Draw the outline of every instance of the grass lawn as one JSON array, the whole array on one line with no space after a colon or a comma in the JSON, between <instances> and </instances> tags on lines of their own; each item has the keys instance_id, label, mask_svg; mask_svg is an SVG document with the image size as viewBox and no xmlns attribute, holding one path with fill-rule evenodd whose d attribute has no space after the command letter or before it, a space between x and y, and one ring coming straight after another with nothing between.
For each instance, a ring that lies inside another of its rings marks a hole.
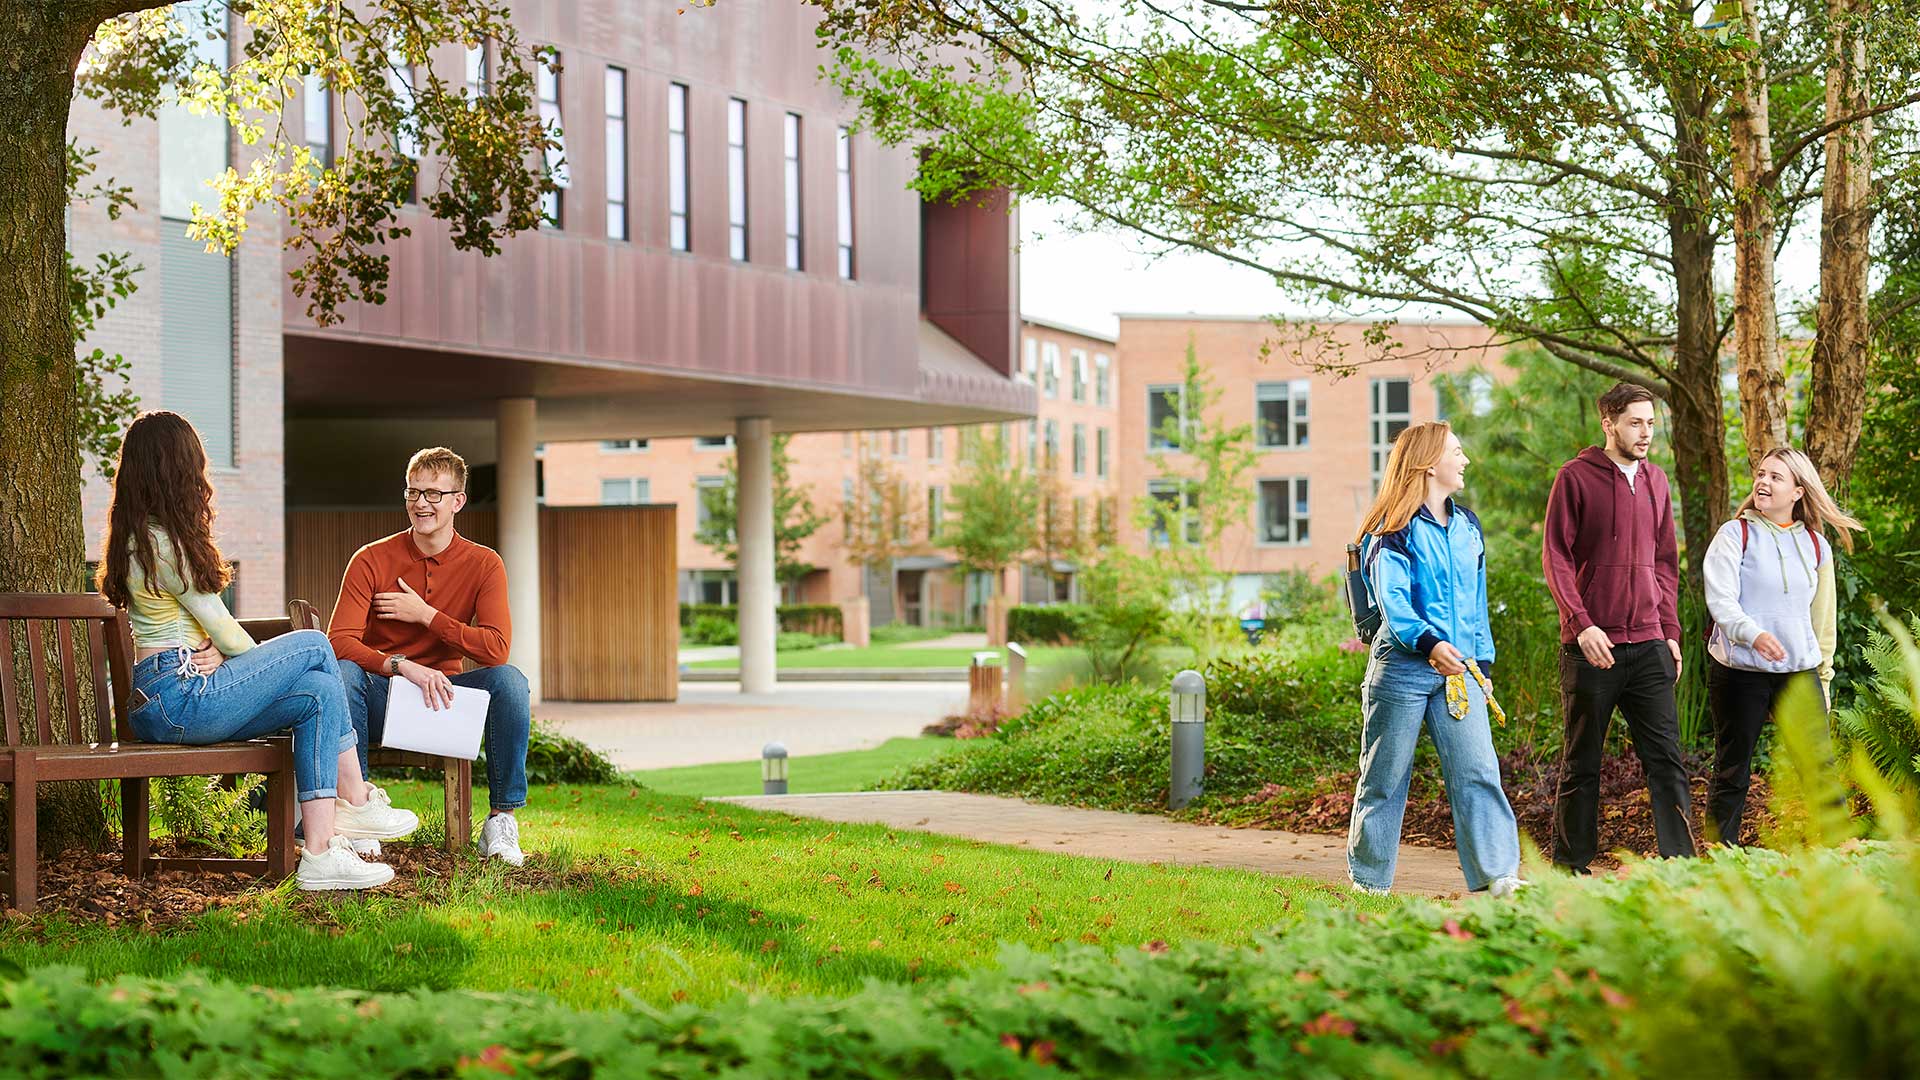
<instances>
[{"instance_id":1,"label":"grass lawn","mask_svg":"<svg viewBox=\"0 0 1920 1080\"><path fill-rule=\"evenodd\" d=\"M789 789L793 794L858 791L898 768L916 764L955 746L953 738L894 738L873 749L790 758ZM663 794L701 796L755 795L761 793L761 763L757 760L643 771L628 774L652 790Z\"/></svg>"},{"instance_id":2,"label":"grass lawn","mask_svg":"<svg viewBox=\"0 0 1920 1080\"><path fill-rule=\"evenodd\" d=\"M1386 911L1396 900L1358 897L1326 885L1245 872L1107 862L908 832L801 820L624 787L542 787L521 815L530 868L567 871L559 884L527 889L503 866L463 862L449 879L419 879L419 898L373 895L298 901L290 886L160 932L79 924L53 917L0 924L0 954L21 965L78 964L94 979L125 972L163 977L191 966L224 978L272 987L326 985L397 991L417 987L539 991L584 1007L618 1007L627 991L650 1002L717 1000L737 992L843 994L870 980L934 979L995 962L1000 942L1088 942L1129 950L1154 940L1244 940L1251 931L1288 924L1309 907L1333 903ZM389 788L398 804L422 810L439 806L438 785L395 783Z\"/></svg>"},{"instance_id":3,"label":"grass lawn","mask_svg":"<svg viewBox=\"0 0 1920 1080\"><path fill-rule=\"evenodd\" d=\"M776 667L792 669L880 668L967 668L976 649L963 648L929 648L898 645L872 645L868 647L795 650L779 652L776 659ZM1030 667L1043 667L1062 658L1080 655L1078 648L1049 646L1030 646L1028 650ZM738 661L732 657L691 662L688 666L694 669L737 669Z\"/></svg>"}]
</instances>

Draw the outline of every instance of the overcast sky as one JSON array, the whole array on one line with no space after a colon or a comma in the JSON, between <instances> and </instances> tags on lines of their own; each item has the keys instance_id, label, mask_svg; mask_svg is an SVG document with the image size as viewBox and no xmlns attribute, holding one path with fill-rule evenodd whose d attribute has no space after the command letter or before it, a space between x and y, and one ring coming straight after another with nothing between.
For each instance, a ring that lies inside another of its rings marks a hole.
<instances>
[{"instance_id":1,"label":"overcast sky","mask_svg":"<svg viewBox=\"0 0 1920 1080\"><path fill-rule=\"evenodd\" d=\"M1143 242L1115 234L1069 235L1053 207L1028 201L1020 207L1022 234L1021 292L1022 314L1112 335L1118 331L1117 313L1237 315L1259 317L1280 313L1307 315L1297 296L1280 291L1269 278L1247 268L1199 253L1160 254ZM1777 263L1781 323L1789 337L1806 331L1795 323L1796 308L1815 294L1818 280L1817 210L1804 216ZM1733 265L1732 246L1723 243L1716 260L1717 285L1723 297L1731 292ZM1419 313L1409 310L1399 313L1403 322L1419 321Z\"/></svg>"}]
</instances>

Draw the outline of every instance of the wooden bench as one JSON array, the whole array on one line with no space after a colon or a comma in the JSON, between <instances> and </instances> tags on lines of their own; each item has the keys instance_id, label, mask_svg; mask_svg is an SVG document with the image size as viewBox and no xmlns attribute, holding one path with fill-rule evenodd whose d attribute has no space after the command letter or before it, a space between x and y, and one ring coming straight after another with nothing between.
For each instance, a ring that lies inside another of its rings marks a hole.
<instances>
[{"instance_id":1,"label":"wooden bench","mask_svg":"<svg viewBox=\"0 0 1920 1080\"><path fill-rule=\"evenodd\" d=\"M413 767L440 770L442 776L446 850L458 854L472 843L472 762L466 759L433 755L386 747L369 747L369 767ZM288 603L288 618L240 620L242 625L257 642L298 629L324 630L316 608L304 600L294 599Z\"/></svg>"},{"instance_id":2,"label":"wooden bench","mask_svg":"<svg viewBox=\"0 0 1920 1080\"><path fill-rule=\"evenodd\" d=\"M277 881L293 873L294 778L291 736L198 746L140 743L132 734L129 705L134 655L127 615L98 594L0 593L0 712L4 712L5 744L0 749L0 783L9 787L9 871L3 878L9 904L26 913L37 909L37 784L61 781L120 780L125 872L132 878L163 870L246 871ZM149 777L210 776L256 772L267 776L267 855L256 859L152 857L149 848ZM15 657L16 623L23 624L28 660L32 727L24 731ZM76 654L79 635L86 640L92 698L90 707L82 698ZM83 713L98 737L111 732L114 742L87 742ZM48 630L58 654L58 676L49 671ZM64 727L55 721L64 712Z\"/></svg>"}]
</instances>

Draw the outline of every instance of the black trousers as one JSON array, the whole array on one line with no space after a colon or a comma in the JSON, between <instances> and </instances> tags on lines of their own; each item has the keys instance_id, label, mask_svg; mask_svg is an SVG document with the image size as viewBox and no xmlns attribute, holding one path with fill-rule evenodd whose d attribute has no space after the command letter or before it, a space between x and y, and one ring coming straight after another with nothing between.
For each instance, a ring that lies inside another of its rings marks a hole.
<instances>
[{"instance_id":1,"label":"black trousers","mask_svg":"<svg viewBox=\"0 0 1920 1080\"><path fill-rule=\"evenodd\" d=\"M1820 701L1816 672L1775 673L1733 669L1709 658L1709 701L1716 737L1714 768L1709 788L1708 807L1721 841L1737 845L1751 779L1751 766L1758 738L1780 695L1797 680L1811 680L1811 690Z\"/></svg>"},{"instance_id":2,"label":"black trousers","mask_svg":"<svg viewBox=\"0 0 1920 1080\"><path fill-rule=\"evenodd\" d=\"M1561 680L1565 735L1553 827L1553 859L1557 864L1583 873L1598 850L1599 771L1605 736L1616 706L1625 718L1632 746L1645 771L1660 856L1689 856L1696 852L1690 824L1690 789L1679 745L1674 660L1664 640L1613 646L1614 666L1606 670L1591 665L1574 643L1562 647Z\"/></svg>"}]
</instances>

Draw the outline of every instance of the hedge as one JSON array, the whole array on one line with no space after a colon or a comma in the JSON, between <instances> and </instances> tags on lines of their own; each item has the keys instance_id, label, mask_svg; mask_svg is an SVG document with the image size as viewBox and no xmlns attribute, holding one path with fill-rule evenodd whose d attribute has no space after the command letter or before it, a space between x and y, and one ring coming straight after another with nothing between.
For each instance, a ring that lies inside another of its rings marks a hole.
<instances>
[{"instance_id":1,"label":"hedge","mask_svg":"<svg viewBox=\"0 0 1920 1080\"><path fill-rule=\"evenodd\" d=\"M679 1077L1412 1076L1898 1076L1920 1071L1920 1042L1910 1020L1920 1008L1919 878L1912 850L1869 845L1789 856L1751 849L1644 865L1623 881L1544 882L1510 902L1409 903L1381 913L1329 907L1248 946L1150 942L1116 950L1065 944L1046 954L1009 947L999 967L936 983L874 982L843 1000L739 996L712 1006L631 1003L625 1011L583 1012L531 994L261 990L185 974L163 980L125 976L96 985L68 966L0 974L0 1065L14 1075Z\"/></svg>"},{"instance_id":2,"label":"hedge","mask_svg":"<svg viewBox=\"0 0 1920 1080\"><path fill-rule=\"evenodd\" d=\"M775 608L780 631L806 633L838 639L844 638L841 609L835 604L782 604ZM683 604L679 608L679 624L684 629L690 627L697 618L704 616L721 618L728 622L737 623L737 606L718 604Z\"/></svg>"},{"instance_id":3,"label":"hedge","mask_svg":"<svg viewBox=\"0 0 1920 1080\"><path fill-rule=\"evenodd\" d=\"M1054 604L1050 605L1016 605L1007 610L1007 629L1009 640L1024 643L1055 644L1070 644L1078 640L1081 625L1089 609L1086 604Z\"/></svg>"}]
</instances>

